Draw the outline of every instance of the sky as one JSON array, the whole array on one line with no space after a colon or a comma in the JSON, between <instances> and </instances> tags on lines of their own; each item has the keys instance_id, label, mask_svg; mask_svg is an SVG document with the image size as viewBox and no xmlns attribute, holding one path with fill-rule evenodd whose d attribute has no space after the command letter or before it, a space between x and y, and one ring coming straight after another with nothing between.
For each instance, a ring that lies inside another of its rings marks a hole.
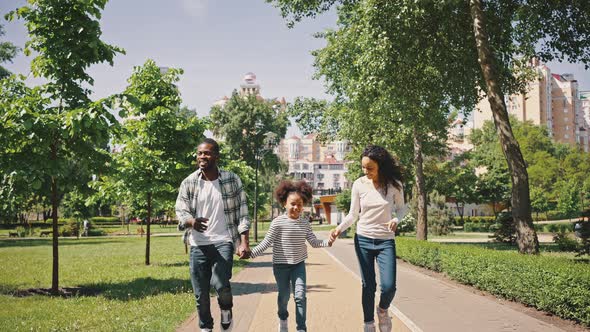
<instances>
[{"instance_id":1,"label":"sky","mask_svg":"<svg viewBox=\"0 0 590 332\"><path fill-rule=\"evenodd\" d=\"M261 87L261 95L266 98L284 97L289 102L298 96L328 98L322 82L311 78L314 72L312 51L325 46L325 41L313 37L314 33L335 27L336 15L332 12L296 24L294 28L288 29L278 10L262 0L111 0L106 6L100 22L103 33L102 41L126 49L126 55L117 55L112 67L107 64L95 65L89 69L90 76L94 78L93 98L101 98L124 90L134 66L142 65L148 59L154 59L157 65L165 67L182 68L184 72L178 85L183 99L183 105L196 109L199 116L207 115L213 103L238 88L247 72L254 72ZM584 65L549 63L552 73L573 73L580 86L580 90L590 90L590 71L584 70ZM26 30L22 21L7 22L2 19L6 32L1 41L9 41L22 48L27 38ZM30 72L30 59L20 52L13 62L2 64L10 71L26 75ZM26 4L25 0L1 0L0 5L0 15ZM26 81L33 85L42 82L31 77ZM298 132L291 128L288 135Z\"/></svg>"}]
</instances>

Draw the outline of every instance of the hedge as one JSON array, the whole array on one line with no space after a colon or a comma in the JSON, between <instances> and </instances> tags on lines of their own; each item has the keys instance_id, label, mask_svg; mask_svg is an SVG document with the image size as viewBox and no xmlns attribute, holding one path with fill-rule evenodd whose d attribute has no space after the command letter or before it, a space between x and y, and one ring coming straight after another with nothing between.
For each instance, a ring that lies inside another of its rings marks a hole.
<instances>
[{"instance_id":1,"label":"hedge","mask_svg":"<svg viewBox=\"0 0 590 332\"><path fill-rule=\"evenodd\" d=\"M458 245L433 243L398 237L396 240L398 257L410 263L444 273L451 278L465 284L474 286L500 297L520 302L566 319L572 319L590 327L590 264L561 257L523 255L513 251L504 251L481 248L473 245Z\"/></svg>"},{"instance_id":2,"label":"hedge","mask_svg":"<svg viewBox=\"0 0 590 332\"><path fill-rule=\"evenodd\" d=\"M121 222L119 218L120 217L93 217L89 220L93 223L118 223L120 224Z\"/></svg>"}]
</instances>

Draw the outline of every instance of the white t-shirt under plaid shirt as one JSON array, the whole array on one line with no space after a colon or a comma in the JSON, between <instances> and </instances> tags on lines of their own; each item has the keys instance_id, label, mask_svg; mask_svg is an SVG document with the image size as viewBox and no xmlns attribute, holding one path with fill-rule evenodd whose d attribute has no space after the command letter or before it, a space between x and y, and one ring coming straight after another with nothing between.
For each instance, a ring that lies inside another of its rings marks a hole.
<instances>
[{"instance_id":1,"label":"white t-shirt under plaid shirt","mask_svg":"<svg viewBox=\"0 0 590 332\"><path fill-rule=\"evenodd\" d=\"M272 221L269 229L264 239L256 247L252 249L252 258L256 257L262 254L269 246L273 245L273 264L297 264L307 259L307 247L305 241L307 240L313 248L328 247L328 240L319 240L315 235L308 220L302 218L296 219L291 219L285 213Z\"/></svg>"}]
</instances>

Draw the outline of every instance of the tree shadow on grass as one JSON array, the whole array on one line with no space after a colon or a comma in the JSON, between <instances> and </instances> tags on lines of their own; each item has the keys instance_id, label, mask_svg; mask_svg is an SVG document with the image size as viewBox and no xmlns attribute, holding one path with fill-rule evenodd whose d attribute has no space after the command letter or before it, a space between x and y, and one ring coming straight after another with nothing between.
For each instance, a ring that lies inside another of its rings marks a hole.
<instances>
[{"instance_id":1,"label":"tree shadow on grass","mask_svg":"<svg viewBox=\"0 0 590 332\"><path fill-rule=\"evenodd\" d=\"M34 239L26 239L20 239L0 240L0 248L21 247L30 247L45 246L52 247L52 238ZM115 243L122 243L122 240L112 239L104 240L106 239L94 239L90 240L86 239L59 239L59 246L67 246L90 245L102 244Z\"/></svg>"},{"instance_id":2,"label":"tree shadow on grass","mask_svg":"<svg viewBox=\"0 0 590 332\"><path fill-rule=\"evenodd\" d=\"M97 283L81 285L74 287L63 287L59 295L63 297L100 296L109 299L123 301L130 301L165 293L173 294L188 293L192 293L192 287L188 275L186 279L171 279L139 278L128 282L110 283ZM54 296L49 289L41 288L33 289L17 290L4 286L0 285L0 293L11 296L22 297L40 295Z\"/></svg>"}]
</instances>

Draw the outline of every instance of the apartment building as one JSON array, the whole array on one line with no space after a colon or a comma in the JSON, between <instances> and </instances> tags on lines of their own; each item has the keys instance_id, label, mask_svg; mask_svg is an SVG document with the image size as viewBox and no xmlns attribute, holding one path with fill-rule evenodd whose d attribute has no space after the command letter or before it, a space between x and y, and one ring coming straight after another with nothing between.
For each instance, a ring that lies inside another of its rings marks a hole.
<instances>
[{"instance_id":1,"label":"apartment building","mask_svg":"<svg viewBox=\"0 0 590 332\"><path fill-rule=\"evenodd\" d=\"M347 165L349 162L344 159L350 148L346 141L338 141L322 144L317 139L317 135L313 134L309 134L302 137L294 136L281 140L276 150L280 159L288 163L289 167L288 172L294 179L301 180L306 180L314 189L315 195L321 195L335 193L351 186L352 184L348 182L344 175L347 170Z\"/></svg>"},{"instance_id":2,"label":"apartment building","mask_svg":"<svg viewBox=\"0 0 590 332\"><path fill-rule=\"evenodd\" d=\"M528 120L537 125L545 126L555 141L573 146L579 145L582 150L588 151L588 140L589 122L582 106L583 97L578 88L578 83L572 74L560 74L552 73L549 67L536 60L532 60L531 64L537 72L537 78L529 83L526 92L521 94L514 94L506 97L506 105L508 112L521 121ZM481 128L485 120L492 120L492 113L488 100L484 97L477 106L473 113L473 128ZM589 96L584 94L586 101Z\"/></svg>"}]
</instances>

